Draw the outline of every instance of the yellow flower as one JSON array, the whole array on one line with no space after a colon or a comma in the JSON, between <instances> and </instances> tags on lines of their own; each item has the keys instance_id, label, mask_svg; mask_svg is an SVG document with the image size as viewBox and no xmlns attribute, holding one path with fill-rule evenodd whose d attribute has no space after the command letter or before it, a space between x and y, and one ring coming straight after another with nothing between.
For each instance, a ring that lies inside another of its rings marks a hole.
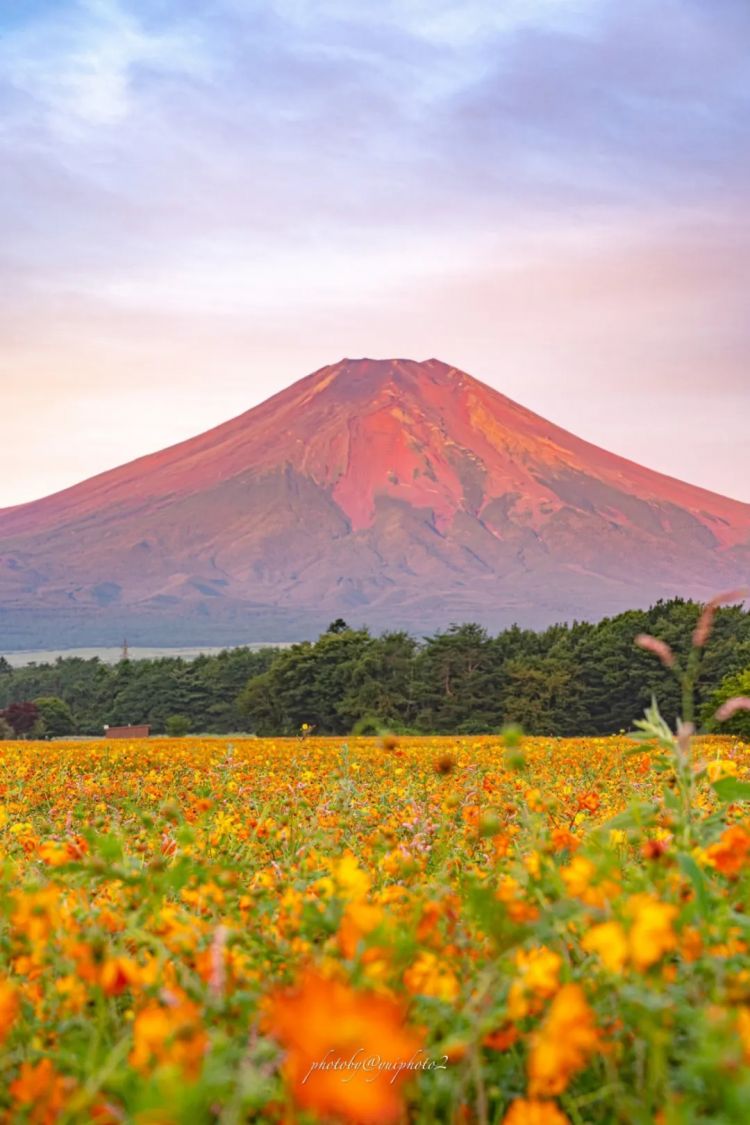
<instances>
[{"instance_id":1,"label":"yellow flower","mask_svg":"<svg viewBox=\"0 0 750 1125\"><path fill-rule=\"evenodd\" d=\"M541 858L539 852L534 851L524 858L524 865L529 874L532 878L537 879L540 877L541 869Z\"/></svg>"},{"instance_id":2,"label":"yellow flower","mask_svg":"<svg viewBox=\"0 0 750 1125\"><path fill-rule=\"evenodd\" d=\"M404 976L404 982L407 988L414 993L435 997L451 1003L459 995L460 987L457 978L448 966L439 960L433 952L421 952Z\"/></svg>"},{"instance_id":3,"label":"yellow flower","mask_svg":"<svg viewBox=\"0 0 750 1125\"><path fill-rule=\"evenodd\" d=\"M356 858L351 852L346 852L335 866L334 873L335 881L343 897L355 900L359 900L366 897L370 889L371 881L369 877L360 867Z\"/></svg>"},{"instance_id":4,"label":"yellow flower","mask_svg":"<svg viewBox=\"0 0 750 1125\"><path fill-rule=\"evenodd\" d=\"M40 857L46 865L53 867L61 866L70 862L70 854L64 842L53 840L45 840L39 846L39 853Z\"/></svg>"},{"instance_id":5,"label":"yellow flower","mask_svg":"<svg viewBox=\"0 0 750 1125\"><path fill-rule=\"evenodd\" d=\"M706 773L709 781L713 782L725 777L732 777L737 775L738 769L738 765L736 761L729 759L717 759L708 763L706 767Z\"/></svg>"},{"instance_id":6,"label":"yellow flower","mask_svg":"<svg viewBox=\"0 0 750 1125\"><path fill-rule=\"evenodd\" d=\"M561 869L560 873L569 894L575 897L581 897L587 892L595 872L594 864L586 857L576 855L569 865Z\"/></svg>"},{"instance_id":7,"label":"yellow flower","mask_svg":"<svg viewBox=\"0 0 750 1125\"><path fill-rule=\"evenodd\" d=\"M616 973L621 973L628 959L629 950L627 937L623 928L618 922L610 921L592 927L584 936L582 944L585 951L595 953L610 971Z\"/></svg>"},{"instance_id":8,"label":"yellow flower","mask_svg":"<svg viewBox=\"0 0 750 1125\"><path fill-rule=\"evenodd\" d=\"M516 963L527 989L535 994L546 998L554 994L559 984L559 973L562 963L562 956L544 946L527 951L519 950L516 956Z\"/></svg>"},{"instance_id":9,"label":"yellow flower","mask_svg":"<svg viewBox=\"0 0 750 1125\"><path fill-rule=\"evenodd\" d=\"M657 962L677 945L677 938L673 928L673 922L679 912L674 905L663 903L648 894L632 896L628 901L627 909L633 920L629 935L630 955L634 966L640 970L645 970Z\"/></svg>"},{"instance_id":10,"label":"yellow flower","mask_svg":"<svg viewBox=\"0 0 750 1125\"><path fill-rule=\"evenodd\" d=\"M569 895L580 899L589 905L600 906L607 900L615 897L619 891L619 885L612 879L606 879L595 885L596 866L586 856L575 855L568 866L561 869L560 873Z\"/></svg>"},{"instance_id":11,"label":"yellow flower","mask_svg":"<svg viewBox=\"0 0 750 1125\"><path fill-rule=\"evenodd\" d=\"M550 998L559 989L559 974L562 963L562 957L544 946L527 951L519 950L515 958L518 975L511 985L508 1000L508 1013L511 1020L524 1019L535 1007L533 1000Z\"/></svg>"}]
</instances>

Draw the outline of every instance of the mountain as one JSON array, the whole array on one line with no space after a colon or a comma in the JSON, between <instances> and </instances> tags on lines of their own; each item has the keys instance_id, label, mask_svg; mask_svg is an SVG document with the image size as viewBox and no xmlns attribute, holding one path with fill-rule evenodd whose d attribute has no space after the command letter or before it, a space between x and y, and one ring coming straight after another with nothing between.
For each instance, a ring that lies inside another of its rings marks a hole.
<instances>
[{"instance_id":1,"label":"mountain","mask_svg":"<svg viewBox=\"0 0 750 1125\"><path fill-rule=\"evenodd\" d=\"M516 621L536 626L574 617L592 618L677 594L705 598L750 576L750 506L677 481L604 451L555 426L454 367L433 359L424 362L360 359L325 367L239 417L194 438L34 502L0 511L0 643L8 647L117 643L123 634L138 643L226 643L297 638L313 633L339 615L354 623L428 630L459 620L478 620L494 628Z\"/></svg>"}]
</instances>

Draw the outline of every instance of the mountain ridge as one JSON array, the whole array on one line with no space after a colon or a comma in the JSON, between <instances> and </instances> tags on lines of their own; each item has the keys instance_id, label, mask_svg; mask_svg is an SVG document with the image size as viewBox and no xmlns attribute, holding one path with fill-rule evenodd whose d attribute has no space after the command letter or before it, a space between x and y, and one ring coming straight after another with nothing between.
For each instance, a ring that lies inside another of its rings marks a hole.
<instances>
[{"instance_id":1,"label":"mountain ridge","mask_svg":"<svg viewBox=\"0 0 750 1125\"><path fill-rule=\"evenodd\" d=\"M441 626L461 615L500 625L515 620L535 624L617 610L674 594L708 597L719 588L746 580L750 565L750 506L655 472L579 438L462 371L440 361L362 359L326 365L229 422L35 501L0 510L0 626L24 632L23 615L52 640L60 621L87 623L87 636L131 620L135 636L161 640L174 634L180 621L232 643L261 621L287 620L307 633L328 616L349 613L372 625Z\"/></svg>"}]
</instances>

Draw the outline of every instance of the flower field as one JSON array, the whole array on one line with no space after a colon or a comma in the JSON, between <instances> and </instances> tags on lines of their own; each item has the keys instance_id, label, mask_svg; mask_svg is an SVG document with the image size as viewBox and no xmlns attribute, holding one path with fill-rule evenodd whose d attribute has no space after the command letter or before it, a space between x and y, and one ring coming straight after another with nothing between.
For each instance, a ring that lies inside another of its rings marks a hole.
<instances>
[{"instance_id":1,"label":"flower field","mask_svg":"<svg viewBox=\"0 0 750 1125\"><path fill-rule=\"evenodd\" d=\"M647 733L639 745L627 738L564 740L504 738L304 740L171 740L0 744L1 947L0 990L0 1119L8 1121L181 1123L267 1121L602 1123L748 1122L750 1114L750 823L750 746L725 738L695 739L688 764L664 737Z\"/></svg>"}]
</instances>

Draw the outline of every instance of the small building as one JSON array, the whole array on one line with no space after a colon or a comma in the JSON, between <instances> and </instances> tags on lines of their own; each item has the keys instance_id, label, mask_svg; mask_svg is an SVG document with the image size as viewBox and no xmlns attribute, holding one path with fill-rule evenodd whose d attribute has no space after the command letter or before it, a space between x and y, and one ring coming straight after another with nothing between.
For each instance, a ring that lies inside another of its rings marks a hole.
<instances>
[{"instance_id":1,"label":"small building","mask_svg":"<svg viewBox=\"0 0 750 1125\"><path fill-rule=\"evenodd\" d=\"M150 737L150 725L142 725L112 726L104 726L104 732L106 738L138 739Z\"/></svg>"}]
</instances>

